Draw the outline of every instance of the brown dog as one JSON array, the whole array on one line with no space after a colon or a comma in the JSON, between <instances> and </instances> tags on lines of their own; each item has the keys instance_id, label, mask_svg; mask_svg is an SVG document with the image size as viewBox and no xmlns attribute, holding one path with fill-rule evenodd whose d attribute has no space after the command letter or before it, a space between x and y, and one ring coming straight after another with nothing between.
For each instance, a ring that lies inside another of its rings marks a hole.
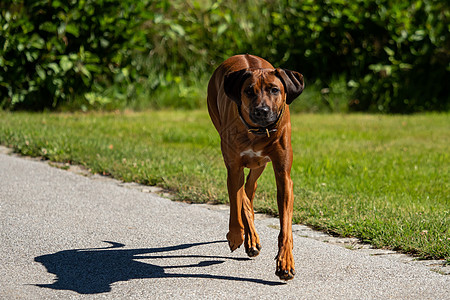
<instances>
[{"instance_id":1,"label":"brown dog","mask_svg":"<svg viewBox=\"0 0 450 300\"><path fill-rule=\"evenodd\" d=\"M258 179L268 162L272 161L277 187L277 202L279 211L281 228L278 240L278 251L275 274L284 280L291 280L295 274L294 261L292 251L293 246L292 235L293 185L290 175L293 157L291 142L291 130L289 104L303 91L304 85L303 76L297 72L275 68L264 59L247 54L234 56L228 59L217 68L209 81L207 98L210 117L221 138L221 148L225 164L228 172L227 183L230 205L230 218L227 238L231 251L235 250L244 242L246 252L251 257L257 256L261 249L260 240L254 225L253 201ZM244 186L244 167L251 169Z\"/></svg>"}]
</instances>

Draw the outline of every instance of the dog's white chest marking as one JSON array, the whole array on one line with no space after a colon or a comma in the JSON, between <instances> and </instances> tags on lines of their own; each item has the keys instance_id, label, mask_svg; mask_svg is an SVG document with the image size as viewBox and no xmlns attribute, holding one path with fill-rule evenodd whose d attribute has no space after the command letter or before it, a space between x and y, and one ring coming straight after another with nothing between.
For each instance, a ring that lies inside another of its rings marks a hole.
<instances>
[{"instance_id":1,"label":"dog's white chest marking","mask_svg":"<svg viewBox=\"0 0 450 300\"><path fill-rule=\"evenodd\" d=\"M248 149L240 153L241 158L243 156L247 156L251 158L257 157L261 157L262 152L261 150L256 152L251 149Z\"/></svg>"}]
</instances>

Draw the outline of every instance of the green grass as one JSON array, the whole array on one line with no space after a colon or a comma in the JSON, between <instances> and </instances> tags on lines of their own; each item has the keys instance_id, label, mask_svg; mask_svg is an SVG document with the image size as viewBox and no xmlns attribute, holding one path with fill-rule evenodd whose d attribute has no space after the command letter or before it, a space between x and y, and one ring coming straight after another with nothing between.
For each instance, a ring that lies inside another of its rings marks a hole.
<instances>
[{"instance_id":1,"label":"green grass","mask_svg":"<svg viewBox=\"0 0 450 300\"><path fill-rule=\"evenodd\" d=\"M417 255L422 258L442 258L450 260L450 114L429 114L406 116L366 115L322 115L294 114L292 118L294 157L292 175L294 182L295 205L294 220L330 232L345 236L355 236L378 247L385 247ZM220 152L219 139L205 111L172 111L165 110L134 113L44 114L18 113L0 113L0 143L12 147L21 154L44 157L53 161L61 161L84 165L93 172L107 174L123 180L163 186L174 191L179 200L220 203L227 202L225 169ZM260 179L255 204L258 211L276 214L276 191L272 168L268 167Z\"/></svg>"}]
</instances>

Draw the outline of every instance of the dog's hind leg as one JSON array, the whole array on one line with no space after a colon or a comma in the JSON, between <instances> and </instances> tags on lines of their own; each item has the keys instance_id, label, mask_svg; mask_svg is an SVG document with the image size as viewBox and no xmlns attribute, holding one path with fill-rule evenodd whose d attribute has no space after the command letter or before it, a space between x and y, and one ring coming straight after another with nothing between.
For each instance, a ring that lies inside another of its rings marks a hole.
<instances>
[{"instance_id":1,"label":"dog's hind leg","mask_svg":"<svg viewBox=\"0 0 450 300\"><path fill-rule=\"evenodd\" d=\"M244 243L246 252L250 257L254 257L258 255L261 249L261 245L260 240L255 228L254 221L254 213L253 204L255 193L257 186L257 180L265 169L265 165L255 169L251 169L247 177L245 188L246 196L243 200L242 214L245 232L245 243Z\"/></svg>"}]
</instances>

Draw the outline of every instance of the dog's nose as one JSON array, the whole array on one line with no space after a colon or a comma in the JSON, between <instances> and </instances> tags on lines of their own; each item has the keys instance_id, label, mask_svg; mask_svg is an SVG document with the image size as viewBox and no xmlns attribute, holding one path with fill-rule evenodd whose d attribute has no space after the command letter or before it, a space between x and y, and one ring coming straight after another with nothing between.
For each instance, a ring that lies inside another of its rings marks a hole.
<instances>
[{"instance_id":1,"label":"dog's nose","mask_svg":"<svg viewBox=\"0 0 450 300\"><path fill-rule=\"evenodd\" d=\"M267 119L268 115L269 117L270 110L268 106L262 106L254 109L253 114L254 118L257 119L262 120Z\"/></svg>"}]
</instances>

